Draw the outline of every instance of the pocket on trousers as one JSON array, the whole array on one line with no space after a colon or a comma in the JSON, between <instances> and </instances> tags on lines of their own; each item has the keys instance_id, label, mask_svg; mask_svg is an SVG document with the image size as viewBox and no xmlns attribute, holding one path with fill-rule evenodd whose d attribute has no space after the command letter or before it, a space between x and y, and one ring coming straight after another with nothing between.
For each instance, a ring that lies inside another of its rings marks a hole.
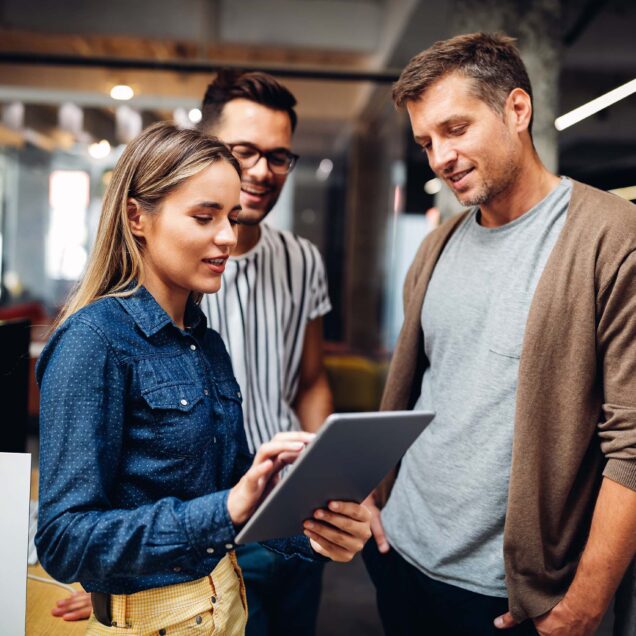
<instances>
[{"instance_id":1,"label":"pocket on trousers","mask_svg":"<svg viewBox=\"0 0 636 636\"><path fill-rule=\"evenodd\" d=\"M94 614L91 614L90 618L89 618L84 636L140 636L140 632L134 628L123 628L106 626L101 623L95 618Z\"/></svg>"},{"instance_id":2,"label":"pocket on trousers","mask_svg":"<svg viewBox=\"0 0 636 636\"><path fill-rule=\"evenodd\" d=\"M241 601L243 605L245 611L246 617L248 614L248 608L246 590L245 584L241 568L238 562L238 560L235 552L228 553L232 567L234 571L237 578L240 592Z\"/></svg>"},{"instance_id":3,"label":"pocket on trousers","mask_svg":"<svg viewBox=\"0 0 636 636\"><path fill-rule=\"evenodd\" d=\"M216 633L214 619L214 614L212 610L200 613L193 617L175 624L166 626L166 636L189 636L193 635L200 636L212 636Z\"/></svg>"}]
</instances>

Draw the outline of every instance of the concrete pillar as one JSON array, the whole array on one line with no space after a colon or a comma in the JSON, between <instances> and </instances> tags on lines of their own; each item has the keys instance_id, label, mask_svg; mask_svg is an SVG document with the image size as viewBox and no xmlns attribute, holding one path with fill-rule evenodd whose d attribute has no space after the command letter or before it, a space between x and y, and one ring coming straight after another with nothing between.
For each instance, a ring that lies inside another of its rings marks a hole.
<instances>
[{"instance_id":1,"label":"concrete pillar","mask_svg":"<svg viewBox=\"0 0 636 636\"><path fill-rule=\"evenodd\" d=\"M395 203L394 162L401 160L404 155L404 139L402 122L396 115L387 87L377 88L371 102L373 109L363 115L353 136L351 147L351 162L349 176L345 283L346 313L345 338L351 348L372 355L382 345L385 287L387 283L387 234L390 230L393 211Z\"/></svg>"},{"instance_id":2,"label":"concrete pillar","mask_svg":"<svg viewBox=\"0 0 636 636\"><path fill-rule=\"evenodd\" d=\"M554 120L557 115L561 44L560 28L561 0L454 0L453 9L450 13L450 36L478 31L493 32L499 31L516 38L518 46L529 73L534 95L534 113L533 136L535 146L540 157L549 170L556 172L558 168L557 132L554 126ZM436 203L445 218L458 209L449 198L448 193L441 192Z\"/></svg>"}]
</instances>

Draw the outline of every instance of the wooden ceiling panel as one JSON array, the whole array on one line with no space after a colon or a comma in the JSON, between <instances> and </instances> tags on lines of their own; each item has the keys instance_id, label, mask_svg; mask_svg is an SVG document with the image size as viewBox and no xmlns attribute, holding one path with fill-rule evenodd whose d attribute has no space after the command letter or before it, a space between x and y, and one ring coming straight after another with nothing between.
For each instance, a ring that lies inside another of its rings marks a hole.
<instances>
[{"instance_id":1,"label":"wooden ceiling panel","mask_svg":"<svg viewBox=\"0 0 636 636\"><path fill-rule=\"evenodd\" d=\"M233 64L282 65L322 68L333 68L370 69L370 57L364 54L318 49L230 44L216 44L202 47L194 42L189 42L116 35L111 36L95 35L76 35L45 33L0 29L0 52L18 52L78 55L85 57L114 57L130 59L169 60L195 60Z\"/></svg>"}]
</instances>

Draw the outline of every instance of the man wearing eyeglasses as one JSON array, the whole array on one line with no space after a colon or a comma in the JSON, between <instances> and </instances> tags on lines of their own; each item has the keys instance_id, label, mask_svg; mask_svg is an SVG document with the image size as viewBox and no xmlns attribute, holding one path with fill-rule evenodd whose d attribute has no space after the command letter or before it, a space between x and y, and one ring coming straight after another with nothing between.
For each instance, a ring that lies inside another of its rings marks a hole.
<instances>
[{"instance_id":1,"label":"man wearing eyeglasses","mask_svg":"<svg viewBox=\"0 0 636 636\"><path fill-rule=\"evenodd\" d=\"M323 263L317 248L307 240L273 228L263 221L276 203L287 178L298 157L291 150L292 137L297 121L294 96L272 77L262 72L241 73L222 70L208 87L202 105L202 129L226 142L241 164L242 170L240 227L237 246L226 267L220 293L204 297L201 304L211 326L221 334L230 354L235 374L242 390L246 434L252 451L278 432L292 430L316 431L332 409L332 398L322 360L322 318L331 308ZM323 565L285 558L259 546L246 546L237 551L247 588L249 614L247 635L314 634Z\"/></svg>"}]
</instances>

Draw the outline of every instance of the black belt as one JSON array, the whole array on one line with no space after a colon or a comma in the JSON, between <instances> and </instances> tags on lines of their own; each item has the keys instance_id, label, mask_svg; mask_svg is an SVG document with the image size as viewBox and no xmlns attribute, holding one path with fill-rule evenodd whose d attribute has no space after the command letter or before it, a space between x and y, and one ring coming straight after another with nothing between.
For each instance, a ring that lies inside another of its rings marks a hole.
<instances>
[{"instance_id":1,"label":"black belt","mask_svg":"<svg viewBox=\"0 0 636 636\"><path fill-rule=\"evenodd\" d=\"M91 597L93 612L97 620L102 624L109 627L112 626L118 626L112 621L111 608L111 596L109 593L97 592L92 592Z\"/></svg>"}]
</instances>

